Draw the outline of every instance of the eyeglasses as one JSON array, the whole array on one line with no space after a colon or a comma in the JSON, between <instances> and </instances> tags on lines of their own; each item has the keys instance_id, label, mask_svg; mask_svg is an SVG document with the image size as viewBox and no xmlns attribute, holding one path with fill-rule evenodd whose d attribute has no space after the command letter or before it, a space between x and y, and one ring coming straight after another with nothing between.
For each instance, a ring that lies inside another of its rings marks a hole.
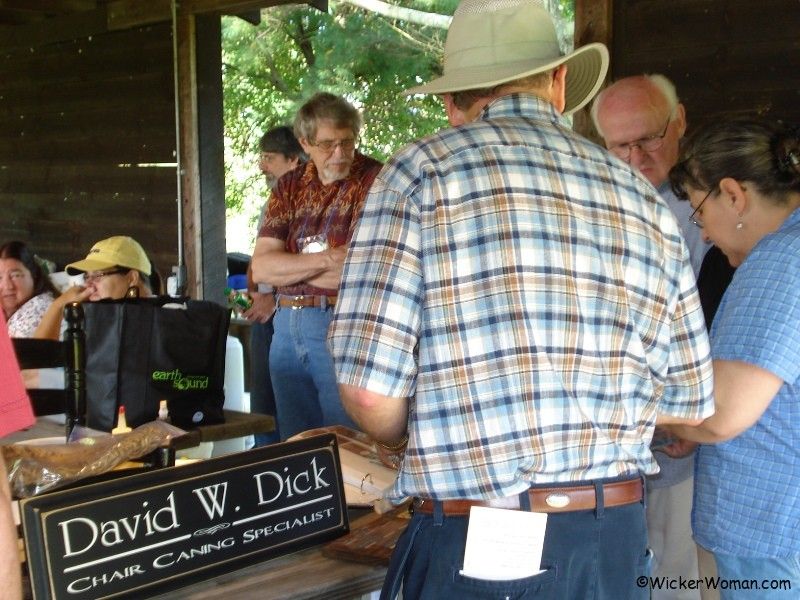
<instances>
[{"instance_id":1,"label":"eyeglasses","mask_svg":"<svg viewBox=\"0 0 800 600\"><path fill-rule=\"evenodd\" d=\"M622 160L629 161L633 148L637 147L643 152L652 152L657 150L662 147L672 116L670 115L661 133L652 135L634 141L613 145L608 149Z\"/></svg>"},{"instance_id":2,"label":"eyeglasses","mask_svg":"<svg viewBox=\"0 0 800 600\"><path fill-rule=\"evenodd\" d=\"M718 187L714 185L709 191L702 200L697 206L688 218L696 227L703 228L704 226L701 220L696 216L698 212L701 208L704 203L716 189Z\"/></svg>"},{"instance_id":3,"label":"eyeglasses","mask_svg":"<svg viewBox=\"0 0 800 600\"><path fill-rule=\"evenodd\" d=\"M347 138L342 140L324 140L313 143L312 145L317 147L324 152L329 153L333 152L336 147L341 147L343 152L347 152L352 151L355 147L355 138Z\"/></svg>"},{"instance_id":4,"label":"eyeglasses","mask_svg":"<svg viewBox=\"0 0 800 600\"><path fill-rule=\"evenodd\" d=\"M107 276L126 273L128 269L121 268L117 268L112 270L100 272L88 272L84 273L84 284L90 284L94 283Z\"/></svg>"},{"instance_id":5,"label":"eyeglasses","mask_svg":"<svg viewBox=\"0 0 800 600\"><path fill-rule=\"evenodd\" d=\"M282 158L286 160L290 160L290 157L280 152L260 152L260 161L266 162L270 162L277 159Z\"/></svg>"}]
</instances>

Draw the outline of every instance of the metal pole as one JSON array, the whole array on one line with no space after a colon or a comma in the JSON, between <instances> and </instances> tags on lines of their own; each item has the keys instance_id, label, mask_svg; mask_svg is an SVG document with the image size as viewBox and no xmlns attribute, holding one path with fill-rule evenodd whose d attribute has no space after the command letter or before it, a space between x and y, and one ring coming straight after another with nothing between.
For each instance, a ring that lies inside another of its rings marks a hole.
<instances>
[{"instance_id":1,"label":"metal pole","mask_svg":"<svg viewBox=\"0 0 800 600\"><path fill-rule=\"evenodd\" d=\"M187 282L187 275L184 254L183 227L182 182L183 173L181 144L179 82L177 8L177 0L171 0L172 35L173 41L173 61L174 83L175 117L176 174L177 178L177 206L178 234L178 264L172 268L173 275L175 279L175 295L181 296L185 294Z\"/></svg>"}]
</instances>

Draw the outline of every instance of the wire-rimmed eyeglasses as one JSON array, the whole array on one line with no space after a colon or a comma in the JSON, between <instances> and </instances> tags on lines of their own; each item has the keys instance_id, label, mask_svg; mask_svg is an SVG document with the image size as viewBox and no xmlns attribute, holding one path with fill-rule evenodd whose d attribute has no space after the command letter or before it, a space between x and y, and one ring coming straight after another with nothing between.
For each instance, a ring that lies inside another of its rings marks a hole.
<instances>
[{"instance_id":1,"label":"wire-rimmed eyeglasses","mask_svg":"<svg viewBox=\"0 0 800 600\"><path fill-rule=\"evenodd\" d=\"M312 145L317 147L324 152L329 153L333 152L336 147L341 147L343 152L347 152L352 151L355 147L355 138L347 138L340 140L324 140L313 143Z\"/></svg>"},{"instance_id":2,"label":"wire-rimmed eyeglasses","mask_svg":"<svg viewBox=\"0 0 800 600\"><path fill-rule=\"evenodd\" d=\"M84 283L87 284L94 283L107 276L119 274L122 274L128 271L130 269L119 268L106 271L92 272L88 272L84 273Z\"/></svg>"},{"instance_id":3,"label":"wire-rimmed eyeglasses","mask_svg":"<svg viewBox=\"0 0 800 600\"><path fill-rule=\"evenodd\" d=\"M689 217L689 219L696 227L703 228L704 226L701 219L696 215L701 208L704 203L716 189L716 186L712 187L693 211Z\"/></svg>"},{"instance_id":4,"label":"wire-rimmed eyeglasses","mask_svg":"<svg viewBox=\"0 0 800 600\"><path fill-rule=\"evenodd\" d=\"M669 116L661 133L648 136L633 141L613 145L608 149L615 155L626 162L630 160L631 154L634 147L638 147L643 152L652 152L657 150L662 147L669 126L672 119L672 115Z\"/></svg>"}]
</instances>

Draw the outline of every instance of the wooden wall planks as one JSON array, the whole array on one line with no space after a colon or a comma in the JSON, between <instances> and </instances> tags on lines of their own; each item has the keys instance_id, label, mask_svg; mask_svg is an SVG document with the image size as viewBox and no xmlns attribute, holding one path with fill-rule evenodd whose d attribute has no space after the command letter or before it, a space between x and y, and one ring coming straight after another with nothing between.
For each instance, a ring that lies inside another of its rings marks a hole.
<instances>
[{"instance_id":1,"label":"wooden wall planks","mask_svg":"<svg viewBox=\"0 0 800 600\"><path fill-rule=\"evenodd\" d=\"M0 53L0 215L0 243L16 238L28 242L37 253L61 265L84 256L95 241L115 234L128 234L140 241L165 276L177 259L177 224L174 108L171 31L169 22L29 48L13 48Z\"/></svg>"},{"instance_id":2,"label":"wooden wall planks","mask_svg":"<svg viewBox=\"0 0 800 600\"><path fill-rule=\"evenodd\" d=\"M611 70L613 79L645 72L661 72L675 81L679 96L686 106L690 128L714 118L752 113L764 114L798 123L800 118L800 39L793 24L800 23L800 3L795 0L765 0L757 2L750 0L676 0L669 2L658 0L613 0L613 29Z\"/></svg>"}]
</instances>

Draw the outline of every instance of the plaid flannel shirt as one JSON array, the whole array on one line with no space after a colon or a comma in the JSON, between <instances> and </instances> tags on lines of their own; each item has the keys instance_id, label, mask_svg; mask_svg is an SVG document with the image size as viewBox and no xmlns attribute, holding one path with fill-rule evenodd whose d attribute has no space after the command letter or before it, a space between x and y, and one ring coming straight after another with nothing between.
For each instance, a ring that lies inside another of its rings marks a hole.
<instances>
[{"instance_id":1,"label":"plaid flannel shirt","mask_svg":"<svg viewBox=\"0 0 800 600\"><path fill-rule=\"evenodd\" d=\"M505 96L489 104L477 122L442 132L406 147L387 163L370 190L352 240L329 338L339 382L391 397L409 398L409 444L393 494L446 498L490 498L519 493L533 483L575 481L657 471L649 447L657 412L691 418L707 417L713 410L708 341L687 250L669 209L645 180L600 148L570 131L552 107L532 95Z\"/></svg>"}]
</instances>

